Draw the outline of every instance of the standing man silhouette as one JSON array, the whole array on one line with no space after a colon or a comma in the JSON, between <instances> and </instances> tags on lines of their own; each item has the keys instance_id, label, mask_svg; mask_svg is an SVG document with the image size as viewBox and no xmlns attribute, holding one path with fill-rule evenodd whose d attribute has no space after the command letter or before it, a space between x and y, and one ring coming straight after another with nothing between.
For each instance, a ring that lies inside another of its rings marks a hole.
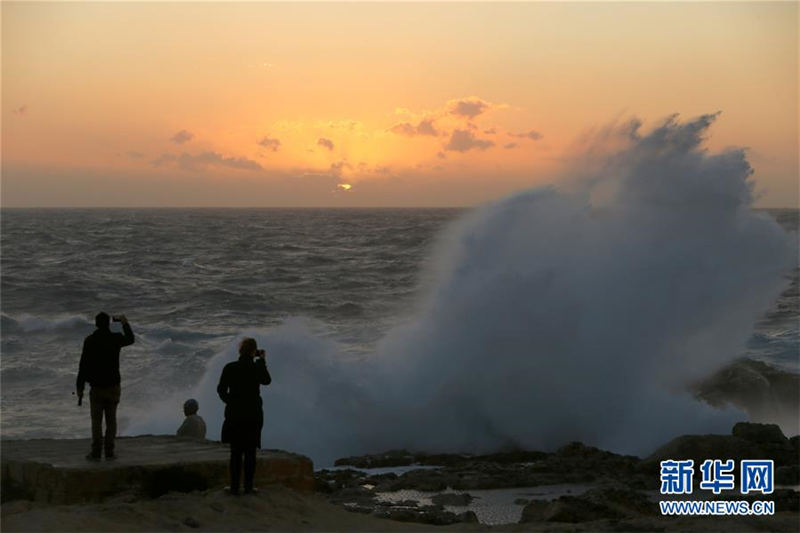
<instances>
[{"instance_id":1,"label":"standing man silhouette","mask_svg":"<svg viewBox=\"0 0 800 533\"><path fill-rule=\"evenodd\" d=\"M90 402L92 433L91 451L86 458L90 460L100 460L102 448L108 461L116 458L114 451L117 428L116 413L121 391L120 384L119 361L120 349L134 343L134 335L125 315L115 316L114 320L122 323L123 333L110 332L110 316L104 312L99 312L95 318L96 330L84 340L76 384L79 406L82 402L84 387L87 382L91 385ZM103 436L102 423L104 415L106 426L105 436Z\"/></svg>"},{"instance_id":2,"label":"standing man silhouette","mask_svg":"<svg viewBox=\"0 0 800 533\"><path fill-rule=\"evenodd\" d=\"M262 400L260 396L260 385L267 385L271 383L271 377L266 366L264 349L258 350L256 340L246 337L240 343L238 360L227 364L223 369L217 389L220 398L226 405L221 441L230 443L230 473L231 479L230 494L239 494L239 483L242 466L242 456L244 456L244 490L245 494L254 492L253 482L256 463L256 449L261 447L261 430L263 426L263 415Z\"/></svg>"}]
</instances>

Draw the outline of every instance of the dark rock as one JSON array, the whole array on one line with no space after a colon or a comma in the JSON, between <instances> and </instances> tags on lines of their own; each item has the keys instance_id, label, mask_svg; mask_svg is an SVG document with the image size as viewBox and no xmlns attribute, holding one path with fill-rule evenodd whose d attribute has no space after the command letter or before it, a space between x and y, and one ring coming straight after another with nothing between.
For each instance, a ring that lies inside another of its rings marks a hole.
<instances>
[{"instance_id":1,"label":"dark rock","mask_svg":"<svg viewBox=\"0 0 800 533\"><path fill-rule=\"evenodd\" d=\"M531 500L523 498L516 498L513 503L517 505L521 505L523 506L528 504L531 503Z\"/></svg>"},{"instance_id":2,"label":"dark rock","mask_svg":"<svg viewBox=\"0 0 800 533\"><path fill-rule=\"evenodd\" d=\"M789 439L789 445L796 460L795 463L796 464L800 463L800 436L794 436Z\"/></svg>"},{"instance_id":3,"label":"dark rock","mask_svg":"<svg viewBox=\"0 0 800 533\"><path fill-rule=\"evenodd\" d=\"M796 485L800 484L800 465L788 465L775 468L775 475L774 482L778 485Z\"/></svg>"},{"instance_id":4,"label":"dark rock","mask_svg":"<svg viewBox=\"0 0 800 533\"><path fill-rule=\"evenodd\" d=\"M445 510L440 506L426 506L418 508L400 507L379 508L370 513L374 516L404 522L415 522L433 525L448 525L461 522L468 522L477 521L477 517L471 512L467 512L456 515L456 514Z\"/></svg>"},{"instance_id":5,"label":"dark rock","mask_svg":"<svg viewBox=\"0 0 800 533\"><path fill-rule=\"evenodd\" d=\"M195 519L191 517L188 517L184 519L183 524L191 528L197 528L200 526L199 522Z\"/></svg>"},{"instance_id":6,"label":"dark rock","mask_svg":"<svg viewBox=\"0 0 800 533\"><path fill-rule=\"evenodd\" d=\"M765 498L775 502L776 512L796 512L800 511L800 493L791 489L775 489L772 494Z\"/></svg>"},{"instance_id":7,"label":"dark rock","mask_svg":"<svg viewBox=\"0 0 800 533\"><path fill-rule=\"evenodd\" d=\"M414 455L406 450L392 450L379 454L377 454L349 457L337 459L334 464L336 466L352 466L366 469L384 467L407 466L413 464L415 460Z\"/></svg>"},{"instance_id":8,"label":"dark rock","mask_svg":"<svg viewBox=\"0 0 800 533\"><path fill-rule=\"evenodd\" d=\"M519 523L540 522L565 522L574 523L591 521L608 518L620 518L619 514L611 511L604 506L593 503L574 496L563 496L551 502L537 501L531 502L524 509Z\"/></svg>"},{"instance_id":9,"label":"dark rock","mask_svg":"<svg viewBox=\"0 0 800 533\"><path fill-rule=\"evenodd\" d=\"M4 499L14 494L16 486L35 500L55 504L95 502L134 492L158 498L169 491L201 491L224 486L229 479L229 447L220 443L151 435L134 437L121 437L116 441L119 458L115 461L91 462L85 460L86 449L90 446L89 439L52 439L4 440L2 444L2 478L0 482L0 493ZM309 458L287 452L260 450L257 454L256 485L263 486L276 483L299 490L312 490L314 485L313 464Z\"/></svg>"},{"instance_id":10,"label":"dark rock","mask_svg":"<svg viewBox=\"0 0 800 533\"><path fill-rule=\"evenodd\" d=\"M14 500L3 503L2 508L2 514L6 516L22 512L29 511L32 507L32 502L28 500Z\"/></svg>"},{"instance_id":11,"label":"dark rock","mask_svg":"<svg viewBox=\"0 0 800 533\"><path fill-rule=\"evenodd\" d=\"M778 423L793 434L800 431L800 375L795 373L778 369L760 361L744 358L735 361L719 370L713 375L692 387L692 391L697 397L713 406L720 407L733 405L747 412L751 421Z\"/></svg>"},{"instance_id":12,"label":"dark rock","mask_svg":"<svg viewBox=\"0 0 800 533\"><path fill-rule=\"evenodd\" d=\"M418 521L419 513L414 510L408 509L393 509L389 511L388 518L398 521L407 522L413 522Z\"/></svg>"},{"instance_id":13,"label":"dark rock","mask_svg":"<svg viewBox=\"0 0 800 533\"><path fill-rule=\"evenodd\" d=\"M752 442L760 443L775 444L785 448L788 443L788 440L783 433L778 425L774 424L766 424L747 422L740 422L735 424L732 430L732 435Z\"/></svg>"},{"instance_id":14,"label":"dark rock","mask_svg":"<svg viewBox=\"0 0 800 533\"><path fill-rule=\"evenodd\" d=\"M375 512L371 506L354 504L352 505L345 505L344 508L348 511L357 513L362 514L375 514Z\"/></svg>"},{"instance_id":15,"label":"dark rock","mask_svg":"<svg viewBox=\"0 0 800 533\"><path fill-rule=\"evenodd\" d=\"M606 519L617 519L643 516L655 514L655 506L643 493L620 487L593 489L580 496L563 496L553 501L533 501L524 507L520 523L539 522L564 522L575 523Z\"/></svg>"},{"instance_id":16,"label":"dark rock","mask_svg":"<svg viewBox=\"0 0 800 533\"><path fill-rule=\"evenodd\" d=\"M415 460L418 464L428 466L440 466L451 467L465 464L475 460L475 456L471 454L429 454L421 453L415 455Z\"/></svg>"},{"instance_id":17,"label":"dark rock","mask_svg":"<svg viewBox=\"0 0 800 533\"><path fill-rule=\"evenodd\" d=\"M465 453L448 453L432 454L421 452L413 453L406 450L391 450L383 453L341 458L335 461L335 466L352 466L365 469L381 467L406 466L414 465L454 467L472 463L489 463L510 464L527 463L537 461L547 456L545 452L524 450L512 450L483 455L476 455Z\"/></svg>"},{"instance_id":18,"label":"dark rock","mask_svg":"<svg viewBox=\"0 0 800 533\"><path fill-rule=\"evenodd\" d=\"M201 491L208 489L208 478L200 472L187 468L182 465L176 465L151 472L148 476L144 477L142 484L142 490L148 497L155 498L159 497L171 491L188 493L186 492Z\"/></svg>"},{"instance_id":19,"label":"dark rock","mask_svg":"<svg viewBox=\"0 0 800 533\"><path fill-rule=\"evenodd\" d=\"M315 475L315 479L314 488L315 492L330 493L334 492L335 485L335 481L322 478Z\"/></svg>"},{"instance_id":20,"label":"dark rock","mask_svg":"<svg viewBox=\"0 0 800 533\"><path fill-rule=\"evenodd\" d=\"M367 476L362 472L354 469L334 470L330 470L324 469L314 474L315 488L317 491L327 493L334 492L343 488L359 487L366 482Z\"/></svg>"},{"instance_id":21,"label":"dark rock","mask_svg":"<svg viewBox=\"0 0 800 533\"><path fill-rule=\"evenodd\" d=\"M420 522L433 525L448 525L460 522L457 514L442 509L441 506L426 506L421 508L420 518Z\"/></svg>"},{"instance_id":22,"label":"dark rock","mask_svg":"<svg viewBox=\"0 0 800 533\"><path fill-rule=\"evenodd\" d=\"M714 497L715 500L732 501L747 501L751 504L756 501L773 501L775 504L775 513L786 512L796 512L800 511L800 493L792 489L784 488L777 488L770 495L754 494L742 495L737 493L729 494L724 494Z\"/></svg>"},{"instance_id":23,"label":"dark rock","mask_svg":"<svg viewBox=\"0 0 800 533\"><path fill-rule=\"evenodd\" d=\"M685 435L674 439L658 449L641 463L640 467L643 471L656 472L660 471L660 461L671 459L690 459L694 460L695 469L699 472L699 467L705 459L732 459L738 462L743 459L771 459L775 461L776 466L796 464L797 459L792 450L789 441L784 438L783 443L779 440L761 441L754 439L763 438L775 439L776 435L769 429L767 435L756 436L759 432L737 424L738 432L747 435L749 439L731 435Z\"/></svg>"},{"instance_id":24,"label":"dark rock","mask_svg":"<svg viewBox=\"0 0 800 533\"><path fill-rule=\"evenodd\" d=\"M458 521L464 523L479 523L477 515L472 511L466 511L457 515Z\"/></svg>"},{"instance_id":25,"label":"dark rock","mask_svg":"<svg viewBox=\"0 0 800 533\"><path fill-rule=\"evenodd\" d=\"M418 502L414 500L403 500L394 504L395 506L402 507L416 507L418 506Z\"/></svg>"},{"instance_id":26,"label":"dark rock","mask_svg":"<svg viewBox=\"0 0 800 533\"><path fill-rule=\"evenodd\" d=\"M474 499L469 493L443 493L434 495L431 497L431 501L435 504L439 505L460 506L466 506Z\"/></svg>"},{"instance_id":27,"label":"dark rock","mask_svg":"<svg viewBox=\"0 0 800 533\"><path fill-rule=\"evenodd\" d=\"M547 453L539 451L516 450L486 455L476 456L473 461L486 462L492 462L502 464L506 464L529 463L541 460L548 456Z\"/></svg>"},{"instance_id":28,"label":"dark rock","mask_svg":"<svg viewBox=\"0 0 800 533\"><path fill-rule=\"evenodd\" d=\"M551 506L551 502L543 500L532 500L523 508L520 523L540 522L545 521L548 515L548 512Z\"/></svg>"}]
</instances>

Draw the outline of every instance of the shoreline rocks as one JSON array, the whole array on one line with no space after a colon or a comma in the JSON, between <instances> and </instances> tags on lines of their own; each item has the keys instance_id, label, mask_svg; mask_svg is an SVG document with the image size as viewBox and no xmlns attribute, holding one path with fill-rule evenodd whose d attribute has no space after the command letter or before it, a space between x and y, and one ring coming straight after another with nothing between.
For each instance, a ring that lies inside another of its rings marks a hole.
<instances>
[{"instance_id":1,"label":"shoreline rocks","mask_svg":"<svg viewBox=\"0 0 800 533\"><path fill-rule=\"evenodd\" d=\"M799 437L787 438L777 425L742 422L735 425L729 435L684 435L671 440L646 458L616 454L577 442L570 443L551 453L519 450L487 455L455 454L427 454L401 450L340 459L336 464L356 467L338 470L323 470L316 473L318 491L326 493L330 501L360 512L395 520L439 524L473 520L471 516L443 510L443 506L467 509L475 496L469 492L475 490L532 487L573 483L597 485L581 495L565 495L549 500L517 498L514 504L522 506L522 522L526 524L560 522L577 524L586 522L632 520L664 520L653 497L660 488L660 461L666 459L695 459L695 484L700 481L699 465L706 459L771 459L776 462L775 482L791 484L800 476L800 456L797 452ZM390 493L402 490L412 490L428 494L433 506L416 505L414 501L391 503L380 498L378 493ZM779 512L796 512L800 504L800 494L788 489L776 489L774 499ZM370 474L369 469L379 467L423 465L436 468L412 469L402 473Z\"/></svg>"},{"instance_id":2,"label":"shoreline rocks","mask_svg":"<svg viewBox=\"0 0 800 533\"><path fill-rule=\"evenodd\" d=\"M786 433L794 435L800 432L800 374L785 371L762 362L747 358L741 358L725 366L709 377L693 385L690 389L697 398L715 407L734 406L746 412L751 421L756 422L779 424Z\"/></svg>"}]
</instances>

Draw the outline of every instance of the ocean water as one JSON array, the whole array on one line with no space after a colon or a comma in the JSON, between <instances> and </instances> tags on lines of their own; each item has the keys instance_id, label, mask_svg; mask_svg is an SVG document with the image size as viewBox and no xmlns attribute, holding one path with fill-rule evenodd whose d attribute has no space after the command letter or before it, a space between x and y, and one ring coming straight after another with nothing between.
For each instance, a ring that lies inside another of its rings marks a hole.
<instances>
[{"instance_id":1,"label":"ocean water","mask_svg":"<svg viewBox=\"0 0 800 533\"><path fill-rule=\"evenodd\" d=\"M72 394L83 338L93 331L93 317L99 310L128 316L137 337L135 344L121 351L123 396L119 415L124 429L135 408L144 408L194 386L204 374L207 362L246 329L268 329L291 317L306 317L320 336L333 338L351 353L366 356L377 339L408 306L415 294L419 273L438 231L461 212L454 209L299 209L49 210L3 210L2 215L2 362L2 437L75 437L87 434L88 412L76 406ZM178 424L182 415L178 404L174 412Z\"/></svg>"},{"instance_id":2,"label":"ocean water","mask_svg":"<svg viewBox=\"0 0 800 533\"><path fill-rule=\"evenodd\" d=\"M439 235L467 211L456 209L170 209L12 210L2 210L0 362L2 393L2 438L87 437L89 430L88 406L78 407L72 394L83 338L93 330L93 315L99 311L127 314L137 337L136 344L123 350L121 360L123 392L119 415L122 435L144 413L174 402L174 426L181 424L181 405L175 399L201 382L211 359L245 331L274 329L292 317L303 317L316 336L334 341L352 360L368 359L384 334L413 309L425 286L422 279ZM800 332L798 328L798 270L791 272L791 285L754 326L753 336L741 353L797 373ZM787 231L797 231L798 210L769 211Z\"/></svg>"}]
</instances>

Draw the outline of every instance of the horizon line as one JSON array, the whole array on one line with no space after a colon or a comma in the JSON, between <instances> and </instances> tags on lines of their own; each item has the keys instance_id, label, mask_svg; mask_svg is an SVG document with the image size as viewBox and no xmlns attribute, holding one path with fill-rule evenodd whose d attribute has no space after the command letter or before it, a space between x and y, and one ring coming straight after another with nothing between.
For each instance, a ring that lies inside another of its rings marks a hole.
<instances>
[{"instance_id":1,"label":"horizon line","mask_svg":"<svg viewBox=\"0 0 800 533\"><path fill-rule=\"evenodd\" d=\"M232 206L199 205L179 206L150 206L146 205L134 206L37 206L0 206L0 210L14 210L37 209L41 210L54 209L132 209L162 209L166 210L173 209L469 209L479 207L486 203L467 205L436 205L404 206L387 206L383 205L367 206L343 206L323 205L319 206L309 205L278 206L270 205ZM794 206L751 206L751 209L789 209L800 210L800 205Z\"/></svg>"},{"instance_id":2,"label":"horizon line","mask_svg":"<svg viewBox=\"0 0 800 533\"><path fill-rule=\"evenodd\" d=\"M417 206L383 206L379 205L373 206L319 206L309 205L281 206L259 205L245 206L223 206L207 205L185 206L149 206L145 205L139 206L0 206L0 210L13 209L130 209L467 209L477 207L482 204L455 206L454 205L428 206L423 205Z\"/></svg>"}]
</instances>

